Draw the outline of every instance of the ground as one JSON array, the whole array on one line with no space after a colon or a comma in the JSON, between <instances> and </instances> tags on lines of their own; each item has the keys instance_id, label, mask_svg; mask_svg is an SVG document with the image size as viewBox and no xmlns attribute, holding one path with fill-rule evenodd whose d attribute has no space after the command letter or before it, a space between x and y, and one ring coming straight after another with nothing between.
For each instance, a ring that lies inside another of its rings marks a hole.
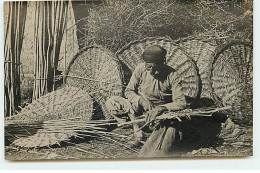
<instances>
[{"instance_id":1,"label":"ground","mask_svg":"<svg viewBox=\"0 0 260 173\"><path fill-rule=\"evenodd\" d=\"M5 155L7 160L34 160L57 159L59 160L64 159L90 159L94 160L103 159L136 159L141 148L132 146L133 137L131 128L119 129L121 128L117 128L112 131L99 137L94 137L91 139L71 139L69 142L63 143L59 146L57 145L49 147L36 149L28 149L11 146L6 146L6 151ZM200 148L195 144L186 145L179 148L172 157L181 157L185 158L194 157L243 157L253 155L252 146L252 136L253 130L252 126L242 126L234 124L231 120L222 124L222 130L216 143L211 146Z\"/></svg>"}]
</instances>

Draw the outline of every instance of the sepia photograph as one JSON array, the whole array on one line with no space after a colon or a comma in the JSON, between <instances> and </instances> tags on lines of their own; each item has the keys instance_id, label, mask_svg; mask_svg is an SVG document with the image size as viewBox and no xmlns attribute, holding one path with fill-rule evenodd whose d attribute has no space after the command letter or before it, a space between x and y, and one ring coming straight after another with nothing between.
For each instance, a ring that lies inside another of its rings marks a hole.
<instances>
[{"instance_id":1,"label":"sepia photograph","mask_svg":"<svg viewBox=\"0 0 260 173\"><path fill-rule=\"evenodd\" d=\"M4 1L4 8L4 124L4 135L5 159L14 161L21 160L92 160L131 159L140 160L144 159L203 158L224 158L253 156L253 0L81 0L52 0L50 1Z\"/></svg>"}]
</instances>

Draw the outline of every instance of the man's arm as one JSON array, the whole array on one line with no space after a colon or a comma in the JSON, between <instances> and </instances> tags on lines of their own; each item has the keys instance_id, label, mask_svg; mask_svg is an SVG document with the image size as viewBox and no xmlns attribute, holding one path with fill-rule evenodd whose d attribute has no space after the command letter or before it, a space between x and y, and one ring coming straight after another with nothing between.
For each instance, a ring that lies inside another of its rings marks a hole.
<instances>
[{"instance_id":1,"label":"man's arm","mask_svg":"<svg viewBox=\"0 0 260 173\"><path fill-rule=\"evenodd\" d=\"M187 104L186 103L185 97L183 93L181 85L179 76L176 74L172 73L170 76L170 82L172 93L172 102L167 104L156 106L155 108L148 112L148 113L146 117L146 122L144 126L145 126L151 122L157 117L155 116L161 115L163 112L168 111L173 111L178 110L185 109Z\"/></svg>"},{"instance_id":2,"label":"man's arm","mask_svg":"<svg viewBox=\"0 0 260 173\"><path fill-rule=\"evenodd\" d=\"M125 91L125 95L126 97L132 104L133 105L137 108L139 104L139 102L141 98L142 97L137 94L138 90L139 82L140 84L140 79L142 74L141 69L142 64L141 64L137 66L132 74L132 75L128 84Z\"/></svg>"},{"instance_id":3,"label":"man's arm","mask_svg":"<svg viewBox=\"0 0 260 173\"><path fill-rule=\"evenodd\" d=\"M185 109L187 105L186 100L184 95L183 90L181 86L181 83L179 75L175 72L170 75L170 79L172 94L172 102L167 104L162 105L160 106L166 107L169 111L173 111L178 110Z\"/></svg>"}]
</instances>

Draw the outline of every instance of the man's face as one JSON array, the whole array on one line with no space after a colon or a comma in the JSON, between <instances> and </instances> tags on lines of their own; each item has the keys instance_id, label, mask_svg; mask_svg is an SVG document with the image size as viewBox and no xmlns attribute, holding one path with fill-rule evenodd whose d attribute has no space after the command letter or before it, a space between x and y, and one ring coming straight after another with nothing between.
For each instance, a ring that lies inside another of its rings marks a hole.
<instances>
[{"instance_id":1,"label":"man's face","mask_svg":"<svg viewBox=\"0 0 260 173\"><path fill-rule=\"evenodd\" d=\"M146 70L150 72L151 75L155 77L156 76L160 74L162 65L164 64L162 63L155 63L145 62L145 66Z\"/></svg>"}]
</instances>

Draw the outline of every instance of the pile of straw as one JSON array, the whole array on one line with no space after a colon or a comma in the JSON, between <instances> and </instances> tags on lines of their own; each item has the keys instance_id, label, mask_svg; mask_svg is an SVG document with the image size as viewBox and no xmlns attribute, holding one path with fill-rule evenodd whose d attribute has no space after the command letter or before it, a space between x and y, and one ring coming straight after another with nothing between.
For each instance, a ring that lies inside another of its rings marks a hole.
<instances>
[{"instance_id":1,"label":"pile of straw","mask_svg":"<svg viewBox=\"0 0 260 173\"><path fill-rule=\"evenodd\" d=\"M127 83L131 75L131 73L139 63L143 62L142 56L141 56L146 46L151 45L159 45L167 50L166 60L166 64L170 66L177 71L181 78L183 90L185 95L195 99L199 94L199 79L197 69L195 64L191 58L185 54L185 52L180 49L178 45L171 40L166 38L146 38L146 39L134 41L131 42L115 53L120 60L123 67L125 78L125 82Z\"/></svg>"},{"instance_id":2,"label":"pile of straw","mask_svg":"<svg viewBox=\"0 0 260 173\"><path fill-rule=\"evenodd\" d=\"M230 105L233 107L232 114L233 119L241 120L244 122L252 122L253 108L252 101L253 95L253 52L252 45L244 43L238 42L231 42L218 52L215 58L212 66L211 81L212 89L214 98L216 102L225 105Z\"/></svg>"},{"instance_id":3,"label":"pile of straw","mask_svg":"<svg viewBox=\"0 0 260 173\"><path fill-rule=\"evenodd\" d=\"M88 46L80 51L71 61L67 70L65 74L65 81L66 85L80 88L86 91L93 97L94 101L98 104L95 109L103 108L99 111L101 111L102 117L97 118L105 118L102 116L108 116L108 112L105 105L105 102L108 97L116 95L117 96L122 96L122 87L123 89L121 67L116 57L108 50L98 46Z\"/></svg>"}]
</instances>

